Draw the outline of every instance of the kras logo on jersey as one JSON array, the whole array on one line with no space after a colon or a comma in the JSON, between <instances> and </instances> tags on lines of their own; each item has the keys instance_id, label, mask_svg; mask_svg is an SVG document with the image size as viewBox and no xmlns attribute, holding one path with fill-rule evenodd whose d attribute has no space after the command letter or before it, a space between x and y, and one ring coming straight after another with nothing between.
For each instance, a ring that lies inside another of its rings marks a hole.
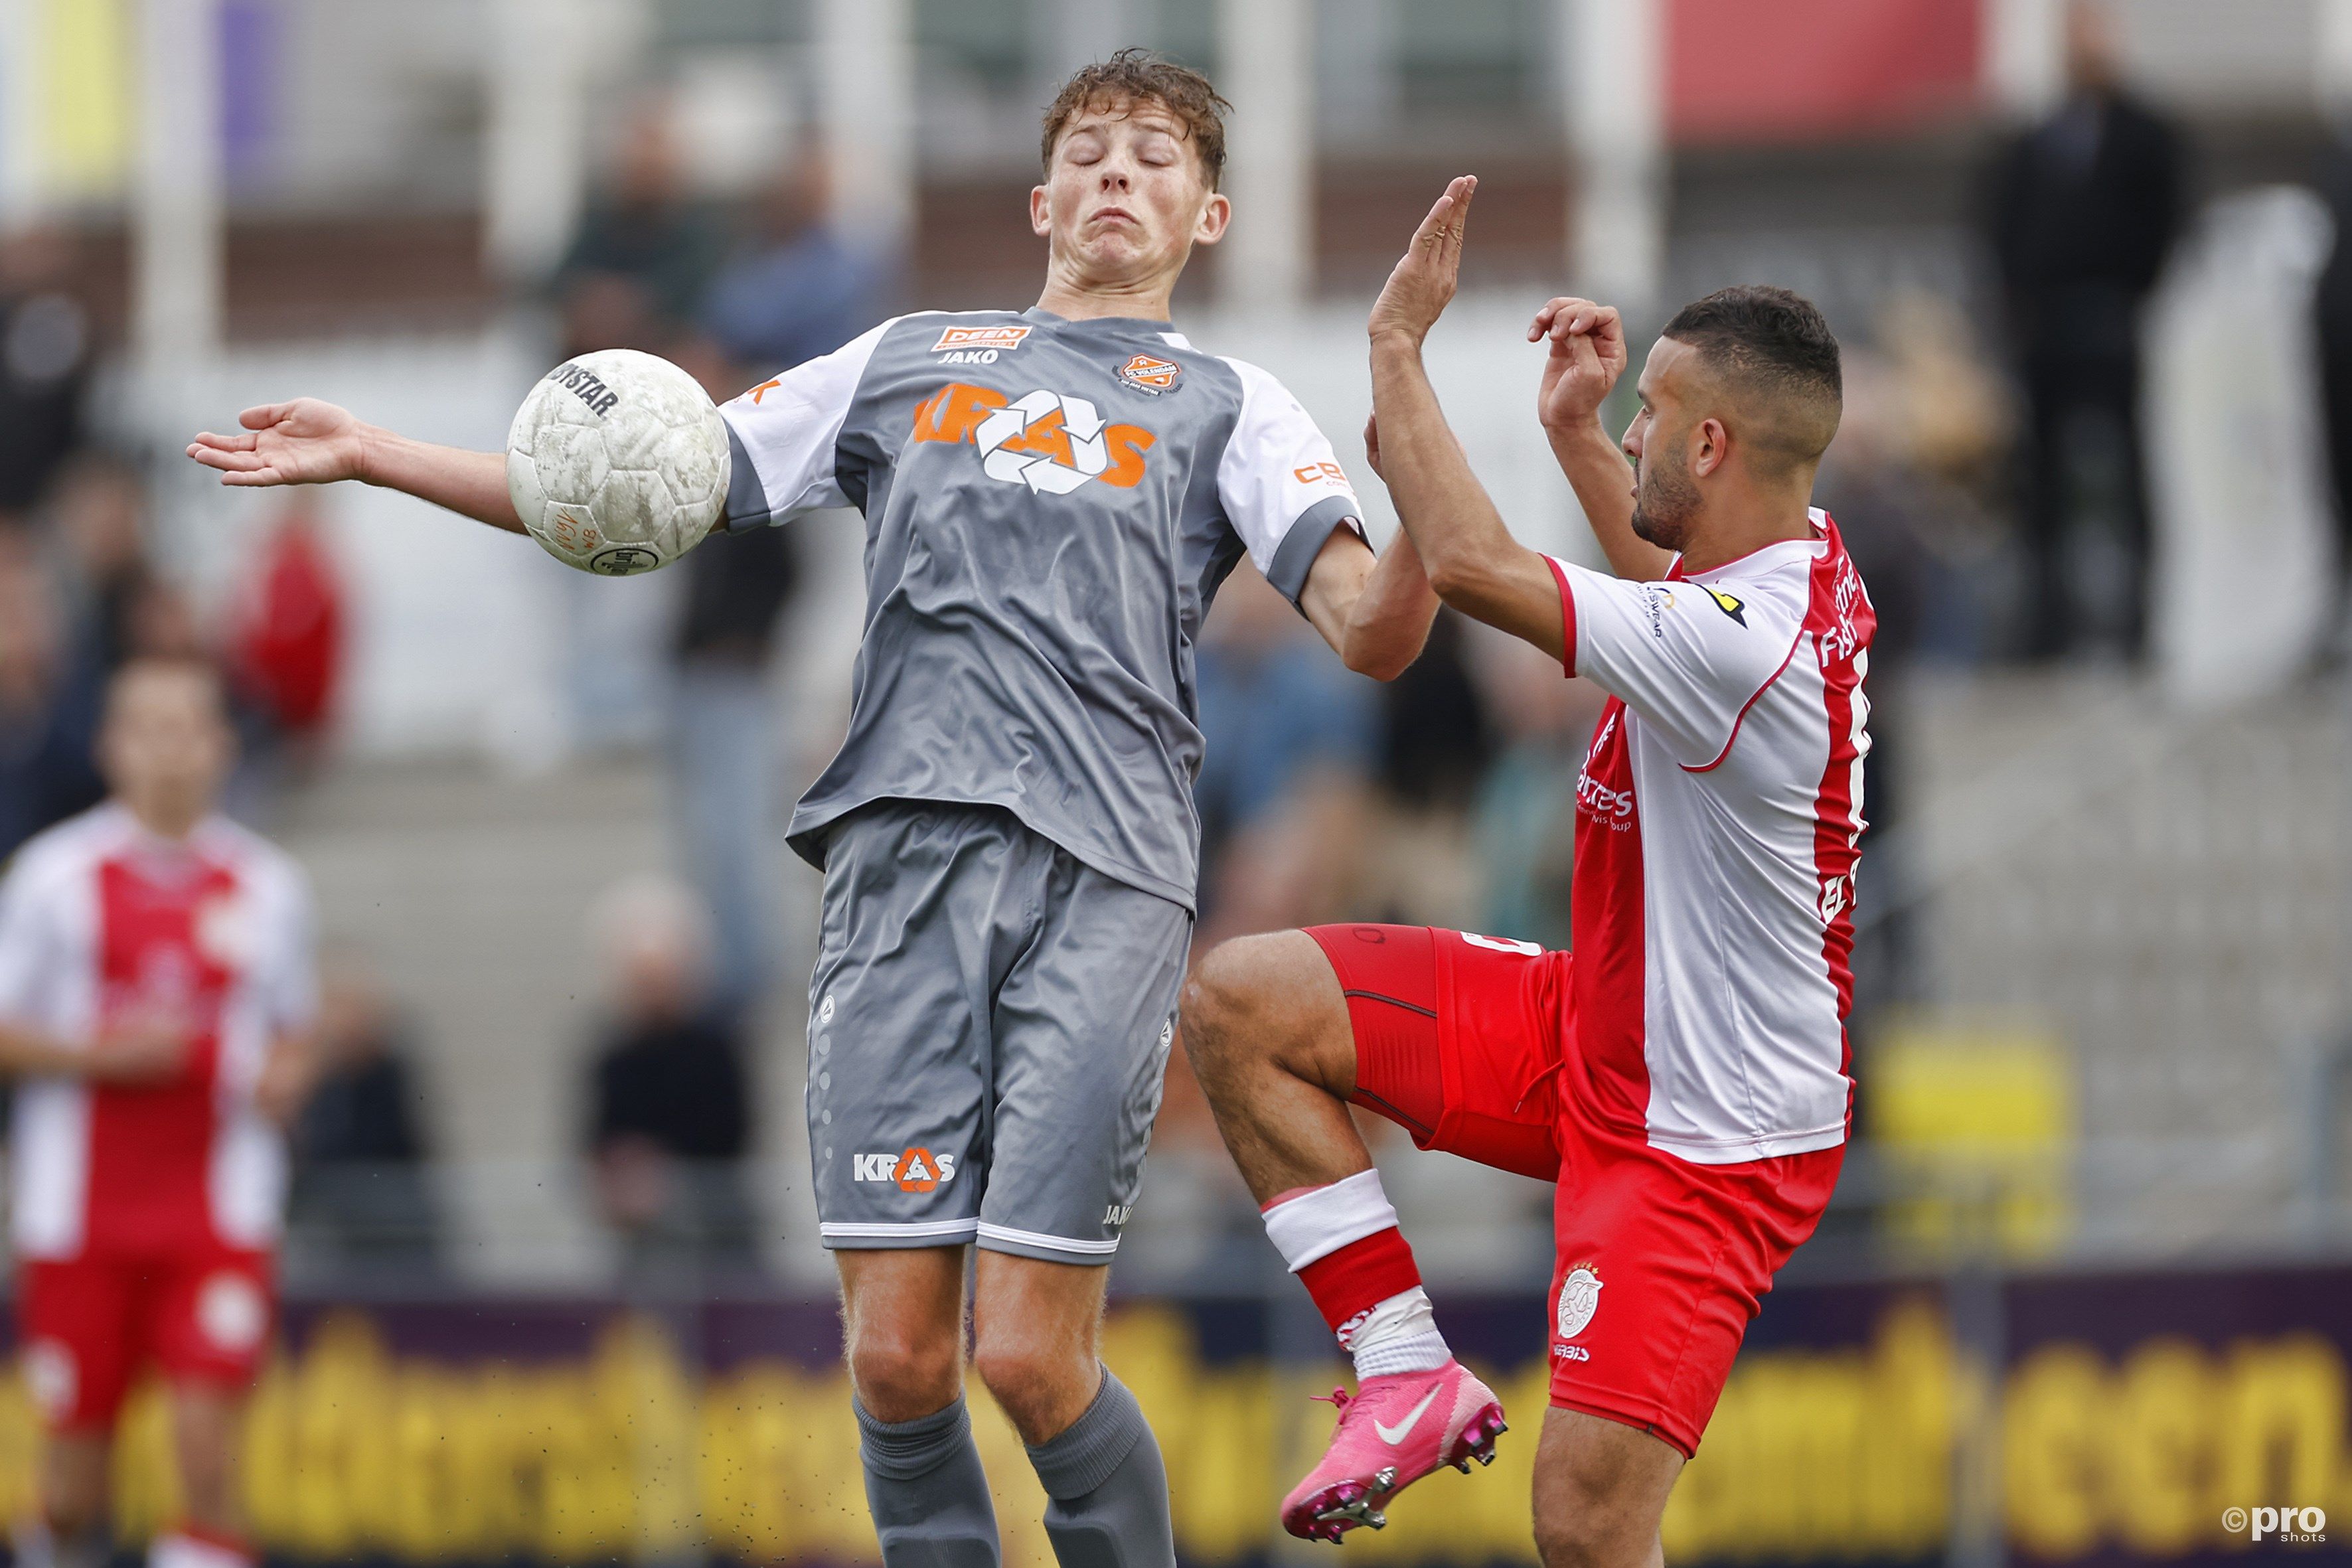
<instances>
[{"instance_id":1,"label":"kras logo on jersey","mask_svg":"<svg viewBox=\"0 0 2352 1568\"><path fill-rule=\"evenodd\" d=\"M1145 474L1144 454L1157 442L1154 433L1132 424L1107 422L1090 401L1038 388L1016 399L990 388L951 382L915 407L911 439L917 442L971 443L982 453L983 471L992 479L1026 485L1034 493L1069 494L1092 480L1126 489L1138 485Z\"/></svg>"}]
</instances>

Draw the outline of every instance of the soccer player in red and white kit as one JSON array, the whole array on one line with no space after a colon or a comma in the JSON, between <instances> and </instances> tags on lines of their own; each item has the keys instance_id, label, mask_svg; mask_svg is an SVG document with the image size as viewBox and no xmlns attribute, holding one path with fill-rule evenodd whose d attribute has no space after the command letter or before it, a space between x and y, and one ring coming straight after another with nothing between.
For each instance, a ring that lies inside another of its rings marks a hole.
<instances>
[{"instance_id":1,"label":"soccer player in red and white kit","mask_svg":"<svg viewBox=\"0 0 2352 1568\"><path fill-rule=\"evenodd\" d=\"M1622 453L1598 416L1627 359L1618 312L1579 299L1552 300L1528 333L1549 346L1538 392L1541 420L1615 574L1553 560L1516 543L1469 468L1422 366L1421 342L1451 296L1474 182L1464 178L1433 208L1372 311L1373 456L1435 587L1451 605L1540 647L1610 694L1579 782L1571 953L1486 936L1367 923L1246 938L1212 952L1184 997L1184 1037L1227 1142L1265 1210L1268 1231L1358 1363L1329 1454L1284 1505L1293 1533L1328 1538L1379 1518L1386 1500L1500 1423L1493 1395L1452 1360L1347 1103L1379 1111L1432 1147L1557 1183L1549 1412L1537 1454L1534 1531L1548 1565L1659 1563L1659 1524L1673 1481L1699 1440L1760 1296L1820 1218L1840 1169L1852 1090L1844 1034L1873 609L1831 520L1809 506L1812 478L1842 411L1839 349L1819 310L1785 289L1728 289L1684 309L1651 351Z\"/></svg>"},{"instance_id":2,"label":"soccer player in red and white kit","mask_svg":"<svg viewBox=\"0 0 2352 1568\"><path fill-rule=\"evenodd\" d=\"M128 664L110 685L99 752L112 798L24 845L0 885L0 1064L16 1081L9 1152L23 1373L47 1430L37 1519L19 1530L18 1561L91 1568L105 1560L106 1482L112 1429L131 1382L151 1366L168 1383L184 1514L151 1545L151 1568L241 1568L254 1560L241 1535L236 1463L242 1407L269 1337L274 1310L272 1250L279 1227L287 1163L279 1129L309 1085L315 991L308 883L289 857L215 813L234 749L218 679L194 662L148 660Z\"/></svg>"}]
</instances>

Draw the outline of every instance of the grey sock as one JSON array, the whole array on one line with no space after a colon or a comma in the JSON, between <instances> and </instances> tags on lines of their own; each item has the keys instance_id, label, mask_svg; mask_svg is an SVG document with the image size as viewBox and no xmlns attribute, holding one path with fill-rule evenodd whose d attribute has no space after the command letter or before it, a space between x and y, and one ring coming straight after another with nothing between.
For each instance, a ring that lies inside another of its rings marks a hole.
<instances>
[{"instance_id":1,"label":"grey sock","mask_svg":"<svg viewBox=\"0 0 2352 1568\"><path fill-rule=\"evenodd\" d=\"M1069 1429L1026 1451L1050 1500L1043 1522L1061 1568L1174 1568L1175 1560L1167 1480L1160 1451L1134 1396L1106 1368L1096 1400Z\"/></svg>"},{"instance_id":2,"label":"grey sock","mask_svg":"<svg viewBox=\"0 0 2352 1568\"><path fill-rule=\"evenodd\" d=\"M931 1415L903 1423L882 1423L855 1401L869 1508L878 1536L885 1568L999 1568L1001 1552L992 1498L972 1436L964 1401L960 1395L954 1403Z\"/></svg>"}]
</instances>

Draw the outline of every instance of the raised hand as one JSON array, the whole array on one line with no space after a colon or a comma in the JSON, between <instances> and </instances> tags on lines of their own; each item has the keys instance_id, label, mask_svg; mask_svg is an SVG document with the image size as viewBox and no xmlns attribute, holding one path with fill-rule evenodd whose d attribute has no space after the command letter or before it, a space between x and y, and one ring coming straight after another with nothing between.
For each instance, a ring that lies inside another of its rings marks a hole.
<instances>
[{"instance_id":1,"label":"raised hand","mask_svg":"<svg viewBox=\"0 0 2352 1568\"><path fill-rule=\"evenodd\" d=\"M325 483L365 478L367 427L345 409L312 397L248 408L238 418L245 433L226 436L204 432L185 449L191 459L221 471L223 485L266 486Z\"/></svg>"},{"instance_id":2,"label":"raised hand","mask_svg":"<svg viewBox=\"0 0 2352 1568\"><path fill-rule=\"evenodd\" d=\"M1396 266L1371 310L1368 331L1374 339L1399 335L1417 344L1424 338L1455 292L1469 207L1476 187L1475 175L1455 177L1419 226L1407 251Z\"/></svg>"},{"instance_id":3,"label":"raised hand","mask_svg":"<svg viewBox=\"0 0 2352 1568\"><path fill-rule=\"evenodd\" d=\"M1529 342L1549 341L1549 352L1539 385L1538 415L1547 430L1566 431L1592 422L1627 364L1627 350L1619 310L1583 299L1564 297L1551 300L1536 315L1528 335Z\"/></svg>"}]
</instances>

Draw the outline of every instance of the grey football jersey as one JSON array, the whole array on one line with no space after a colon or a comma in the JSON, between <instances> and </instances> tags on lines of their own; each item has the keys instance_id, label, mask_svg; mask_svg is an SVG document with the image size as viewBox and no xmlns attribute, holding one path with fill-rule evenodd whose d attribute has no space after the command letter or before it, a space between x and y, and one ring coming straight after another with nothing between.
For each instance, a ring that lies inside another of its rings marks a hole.
<instances>
[{"instance_id":1,"label":"grey football jersey","mask_svg":"<svg viewBox=\"0 0 2352 1568\"><path fill-rule=\"evenodd\" d=\"M1201 762L1193 644L1213 594L1244 552L1294 604L1328 533L1360 510L1328 442L1279 382L1259 368L1200 352L1165 323L1124 318L1076 321L1036 310L903 316L734 400L722 409L735 448L727 519L737 529L845 503L865 512L866 603L848 732L840 752L799 805L789 832L795 850L821 864L825 826L866 803L888 798L996 804L1103 874L1192 908L1198 879L1199 824L1191 789Z\"/></svg>"}]
</instances>

